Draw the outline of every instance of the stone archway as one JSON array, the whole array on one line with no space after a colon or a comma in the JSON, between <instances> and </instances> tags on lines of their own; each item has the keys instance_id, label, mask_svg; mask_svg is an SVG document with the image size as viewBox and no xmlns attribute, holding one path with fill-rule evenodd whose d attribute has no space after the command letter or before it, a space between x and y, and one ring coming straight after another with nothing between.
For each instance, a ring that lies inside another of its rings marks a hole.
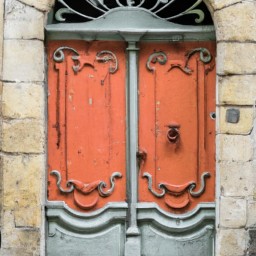
<instances>
[{"instance_id":1,"label":"stone archway","mask_svg":"<svg viewBox=\"0 0 256 256\"><path fill-rule=\"evenodd\" d=\"M44 25L46 15L54 1L42 0L38 1L32 0L5 0L5 13L1 13L0 26L4 36L0 38L0 62L2 93L2 152L1 171L2 183L1 246L0 255L44 255L45 243L44 235L45 165L45 107L45 98L47 94L43 88L46 82L45 73L44 46ZM216 147L217 177L216 199L218 203L217 214L217 220L216 255L251 255L256 252L255 246L256 206L255 196L254 145L253 114L253 106L256 93L254 86L256 82L256 3L248 1L224 1L210 0L205 2L212 14L216 28L217 42L217 90L218 94L217 107L218 118ZM226 123L226 112L227 108L237 108L240 112L240 121L236 124ZM4 6L3 0L0 6Z\"/></svg>"}]
</instances>

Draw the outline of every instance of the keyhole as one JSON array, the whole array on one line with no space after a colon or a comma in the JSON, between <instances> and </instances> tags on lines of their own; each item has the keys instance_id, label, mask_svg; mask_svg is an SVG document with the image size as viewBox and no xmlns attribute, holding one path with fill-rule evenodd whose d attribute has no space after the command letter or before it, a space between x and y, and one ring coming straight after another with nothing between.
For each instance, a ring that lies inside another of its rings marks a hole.
<instances>
[{"instance_id":1,"label":"keyhole","mask_svg":"<svg viewBox=\"0 0 256 256\"><path fill-rule=\"evenodd\" d=\"M216 119L216 113L215 112L211 112L210 114L210 118L214 120Z\"/></svg>"}]
</instances>

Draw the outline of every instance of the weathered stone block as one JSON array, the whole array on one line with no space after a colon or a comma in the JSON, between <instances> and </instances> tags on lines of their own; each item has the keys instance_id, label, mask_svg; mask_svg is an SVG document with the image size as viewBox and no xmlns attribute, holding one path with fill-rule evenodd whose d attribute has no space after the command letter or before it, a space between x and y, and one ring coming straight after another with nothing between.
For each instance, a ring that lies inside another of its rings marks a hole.
<instances>
[{"instance_id":1,"label":"weathered stone block","mask_svg":"<svg viewBox=\"0 0 256 256\"><path fill-rule=\"evenodd\" d=\"M256 254L256 229L249 229L247 232L247 254L245 255L251 256L255 256Z\"/></svg>"},{"instance_id":2,"label":"weathered stone block","mask_svg":"<svg viewBox=\"0 0 256 256\"><path fill-rule=\"evenodd\" d=\"M42 12L15 0L7 0L6 3L5 27L4 31L4 35L5 39L37 39L44 40L44 15Z\"/></svg>"},{"instance_id":3,"label":"weathered stone block","mask_svg":"<svg viewBox=\"0 0 256 256\"><path fill-rule=\"evenodd\" d=\"M243 41L249 40L250 41L256 41L256 7L255 3L249 2L244 2L240 4L233 5L215 12L214 15L214 19L216 22L216 31L217 41L221 40L226 41L230 40Z\"/></svg>"},{"instance_id":4,"label":"weathered stone block","mask_svg":"<svg viewBox=\"0 0 256 256\"><path fill-rule=\"evenodd\" d=\"M219 134L219 159L222 161L245 161L243 162L249 161L253 159L253 142L251 137L249 136L237 135L225 135L221 134L220 136Z\"/></svg>"},{"instance_id":5,"label":"weathered stone block","mask_svg":"<svg viewBox=\"0 0 256 256\"><path fill-rule=\"evenodd\" d=\"M42 190L42 174L44 170L44 155L39 155L37 156L4 156L2 159L3 172L4 192L4 204L6 217L11 218L10 213L8 216L8 211L12 211L14 218L15 227L40 227L41 223L41 212ZM11 223L7 224L7 227ZM12 226L8 227L12 229Z\"/></svg>"},{"instance_id":6,"label":"weathered stone block","mask_svg":"<svg viewBox=\"0 0 256 256\"><path fill-rule=\"evenodd\" d=\"M33 0L19 0L22 2L26 4L36 8L43 11L49 11L55 1L56 0L35 0L37 1Z\"/></svg>"},{"instance_id":7,"label":"weathered stone block","mask_svg":"<svg viewBox=\"0 0 256 256\"><path fill-rule=\"evenodd\" d=\"M253 109L252 107L248 107L238 108L240 112L240 116L239 121L238 123L230 123L226 121L226 113L229 108L230 110L230 107L221 107L220 110L220 123L219 132L223 133L236 134L236 133L245 134L251 131L253 122Z\"/></svg>"},{"instance_id":8,"label":"weathered stone block","mask_svg":"<svg viewBox=\"0 0 256 256\"><path fill-rule=\"evenodd\" d=\"M247 105L252 105L254 104L253 100L256 96L256 76L254 75L241 75L239 76L219 76L218 78L219 92L219 103L222 104Z\"/></svg>"},{"instance_id":9,"label":"weathered stone block","mask_svg":"<svg viewBox=\"0 0 256 256\"><path fill-rule=\"evenodd\" d=\"M245 227L246 223L246 200L242 199L233 199L221 197L220 204L220 223L221 227L234 228L240 228Z\"/></svg>"},{"instance_id":10,"label":"weathered stone block","mask_svg":"<svg viewBox=\"0 0 256 256\"><path fill-rule=\"evenodd\" d=\"M247 228L256 228L256 201L250 200L248 202L248 212L247 225L246 223Z\"/></svg>"},{"instance_id":11,"label":"weathered stone block","mask_svg":"<svg viewBox=\"0 0 256 256\"><path fill-rule=\"evenodd\" d=\"M218 239L217 246L217 255L222 256L240 256L245 255L245 246L246 234L244 229L219 229L217 233L217 241Z\"/></svg>"},{"instance_id":12,"label":"weathered stone block","mask_svg":"<svg viewBox=\"0 0 256 256\"><path fill-rule=\"evenodd\" d=\"M252 43L227 43L221 42L223 43L218 43L217 48L217 74L221 75L236 74L256 74L256 44Z\"/></svg>"},{"instance_id":13,"label":"weathered stone block","mask_svg":"<svg viewBox=\"0 0 256 256\"><path fill-rule=\"evenodd\" d=\"M2 112L4 117L13 118L27 118L25 117L34 118L42 118L44 113L44 89L42 86L31 84L27 84L19 83L21 84L11 83L4 83L3 89L2 100Z\"/></svg>"},{"instance_id":14,"label":"weathered stone block","mask_svg":"<svg viewBox=\"0 0 256 256\"><path fill-rule=\"evenodd\" d=\"M205 1L207 0L203 1L209 4L207 5L211 5L214 10L221 9L225 7L227 7L236 3L242 2L242 0L209 0Z\"/></svg>"},{"instance_id":15,"label":"weathered stone block","mask_svg":"<svg viewBox=\"0 0 256 256\"><path fill-rule=\"evenodd\" d=\"M2 70L3 54L3 36L2 36L4 32L4 0L0 0L0 36L1 34L0 39L0 81L2 78Z\"/></svg>"},{"instance_id":16,"label":"weathered stone block","mask_svg":"<svg viewBox=\"0 0 256 256\"><path fill-rule=\"evenodd\" d=\"M17 121L3 122L3 130L2 147L3 151L8 152L13 152L34 153L40 153L44 152L45 137L44 130L44 121L26 120L20 121L21 120Z\"/></svg>"},{"instance_id":17,"label":"weathered stone block","mask_svg":"<svg viewBox=\"0 0 256 256\"><path fill-rule=\"evenodd\" d=\"M220 179L221 195L228 197L230 196L239 197L244 197L253 196L254 192L254 187L256 183L256 172L254 171L253 164L252 162L234 162L224 161L226 162L221 162L219 166L220 175Z\"/></svg>"},{"instance_id":18,"label":"weathered stone block","mask_svg":"<svg viewBox=\"0 0 256 256\"><path fill-rule=\"evenodd\" d=\"M3 254L0 254L0 255L7 256L39 256L40 254L40 230L38 229L15 229L11 235L7 237L6 237L4 231L2 235L3 240L3 244L1 250Z\"/></svg>"},{"instance_id":19,"label":"weathered stone block","mask_svg":"<svg viewBox=\"0 0 256 256\"><path fill-rule=\"evenodd\" d=\"M7 81L14 81L18 82L21 81L25 82L38 81L42 82L44 79L44 49L43 42L35 40L4 40L4 49L3 72L3 79Z\"/></svg>"}]
</instances>

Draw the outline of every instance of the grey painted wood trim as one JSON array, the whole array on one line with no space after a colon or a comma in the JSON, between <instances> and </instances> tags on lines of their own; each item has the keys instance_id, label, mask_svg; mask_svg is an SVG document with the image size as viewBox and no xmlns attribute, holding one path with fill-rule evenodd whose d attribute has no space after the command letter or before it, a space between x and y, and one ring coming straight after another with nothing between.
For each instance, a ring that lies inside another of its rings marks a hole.
<instances>
[{"instance_id":1,"label":"grey painted wood trim","mask_svg":"<svg viewBox=\"0 0 256 256\"><path fill-rule=\"evenodd\" d=\"M187 231L200 226L206 221L211 221L214 225L215 217L215 203L199 203L197 207L192 211L185 214L179 215L169 213L163 210L155 203L138 203L137 208L138 213L137 217L139 222L145 221L150 222L156 226L169 232L172 231L178 232L182 232Z\"/></svg>"},{"instance_id":2,"label":"grey painted wood trim","mask_svg":"<svg viewBox=\"0 0 256 256\"><path fill-rule=\"evenodd\" d=\"M47 40L120 40L124 40L122 34L127 33L140 34L144 34L139 41L216 41L214 26L190 26L177 24L158 18L157 18L145 9L127 8L115 8L99 19L93 21L82 23L67 23L49 24L45 26Z\"/></svg>"},{"instance_id":3,"label":"grey painted wood trim","mask_svg":"<svg viewBox=\"0 0 256 256\"><path fill-rule=\"evenodd\" d=\"M48 219L49 225L53 225L50 223L56 223L64 228L75 231L79 233L96 231L104 228L108 226L112 223L119 222L125 222L126 219L128 206L126 202L114 203L108 203L107 205L100 209L90 213L82 213L74 210L67 206L65 202L59 201L52 202L48 201L46 206L47 210L46 211L46 215Z\"/></svg>"}]
</instances>

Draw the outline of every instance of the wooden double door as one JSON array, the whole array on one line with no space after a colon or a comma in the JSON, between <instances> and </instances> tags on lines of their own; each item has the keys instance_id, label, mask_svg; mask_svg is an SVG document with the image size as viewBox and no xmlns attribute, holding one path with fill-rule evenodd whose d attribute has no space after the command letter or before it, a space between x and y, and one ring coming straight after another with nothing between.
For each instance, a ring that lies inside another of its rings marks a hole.
<instances>
[{"instance_id":1,"label":"wooden double door","mask_svg":"<svg viewBox=\"0 0 256 256\"><path fill-rule=\"evenodd\" d=\"M50 206L48 210L49 226L48 255L97 255L125 255L126 233L129 226L129 211L134 190L137 190L136 221L139 231L140 254L145 256L162 255L212 255L214 248L214 216L215 183L215 42L193 42L137 43L136 66L132 68L127 57L127 42L97 41L93 42L77 41L48 41L48 201ZM136 68L134 75L138 82L137 92L138 102L137 123L131 123L127 116L131 116L127 95L129 90L128 77L132 77L134 68ZM129 165L130 157L137 158L136 181L132 180ZM131 156L130 145L128 135L137 136L137 145L136 156ZM108 224L99 226L99 218L106 213ZM85 222L83 229L74 224L69 225L65 218L72 222ZM123 209L122 218L107 217L116 215L119 207ZM53 205L62 205L63 213L57 213ZM85 225L89 218L91 222L90 227ZM135 130L137 134L130 134L131 129ZM136 182L136 186L130 186L131 182ZM111 234L119 234L113 238Z\"/></svg>"}]
</instances>

